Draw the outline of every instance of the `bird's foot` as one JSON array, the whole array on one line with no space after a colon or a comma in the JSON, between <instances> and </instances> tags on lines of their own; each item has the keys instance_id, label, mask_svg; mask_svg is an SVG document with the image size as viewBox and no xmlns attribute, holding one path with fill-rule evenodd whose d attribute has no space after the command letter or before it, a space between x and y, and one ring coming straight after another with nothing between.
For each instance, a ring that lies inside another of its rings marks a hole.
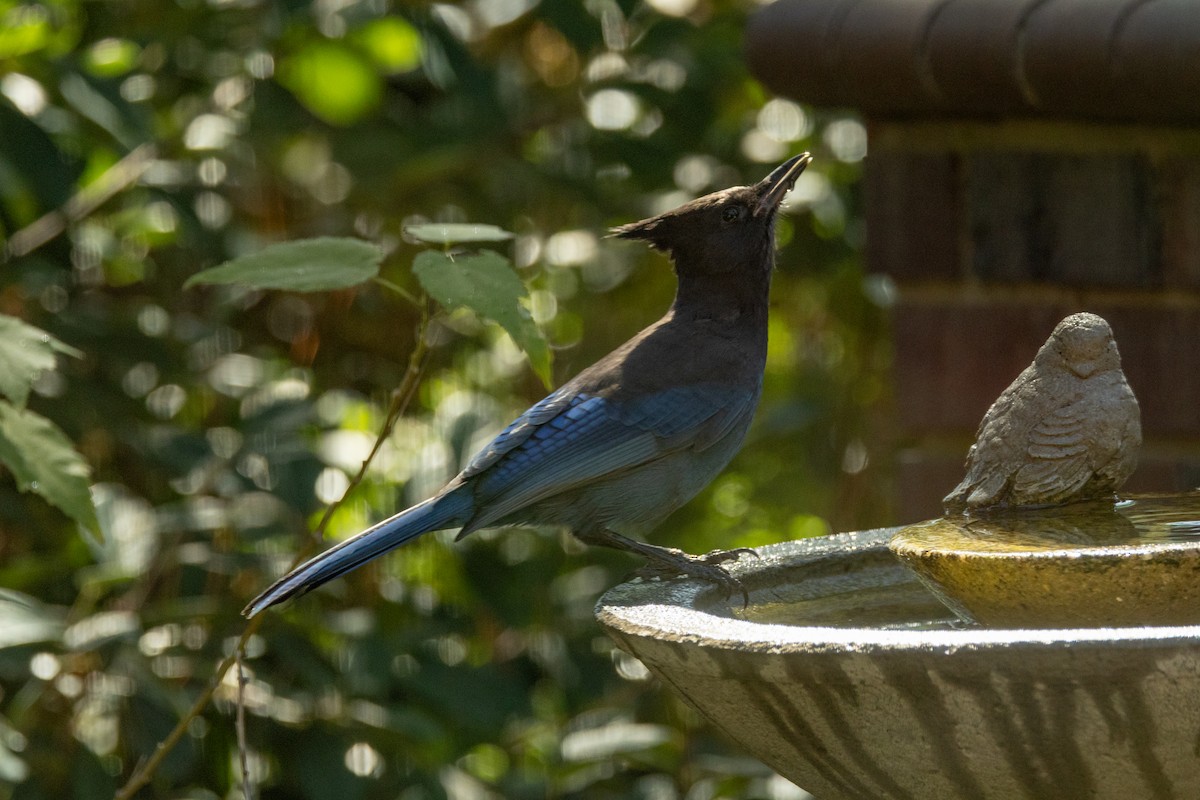
<instances>
[{"instance_id":1,"label":"bird's foot","mask_svg":"<svg viewBox=\"0 0 1200 800\"><path fill-rule=\"evenodd\" d=\"M586 543L608 547L639 555L646 559L646 565L633 573L632 577L640 577L646 579L668 579L678 577L692 577L712 583L723 588L727 599L736 591L742 595L745 608L749 599L745 586L722 565L727 562L735 561L743 554L748 553L758 557L756 552L748 548L736 548L729 550L718 550L702 555L692 555L680 550L642 542L605 528L577 531L576 536Z\"/></svg>"},{"instance_id":2,"label":"bird's foot","mask_svg":"<svg viewBox=\"0 0 1200 800\"><path fill-rule=\"evenodd\" d=\"M644 553L649 561L633 575L647 579L668 579L678 577L690 577L709 582L723 588L727 600L736 592L741 594L744 608L749 605L749 595L743 584L722 565L739 559L742 554L750 554L759 557L756 552L748 548L737 548L729 550L716 550L703 555L694 555L672 548L662 548L652 554Z\"/></svg>"}]
</instances>

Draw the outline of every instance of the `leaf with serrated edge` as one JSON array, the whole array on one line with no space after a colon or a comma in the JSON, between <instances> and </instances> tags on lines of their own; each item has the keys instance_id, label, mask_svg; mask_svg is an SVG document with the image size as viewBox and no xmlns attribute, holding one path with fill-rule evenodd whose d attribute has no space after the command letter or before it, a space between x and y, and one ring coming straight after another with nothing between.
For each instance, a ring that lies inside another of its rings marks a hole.
<instances>
[{"instance_id":1,"label":"leaf with serrated edge","mask_svg":"<svg viewBox=\"0 0 1200 800\"><path fill-rule=\"evenodd\" d=\"M505 257L492 251L485 250L478 253L453 257L437 251L426 251L415 257L413 270L426 292L447 308L463 306L502 326L527 356L533 369L546 386L550 386L550 351L547 343L520 300L527 296L526 288Z\"/></svg>"},{"instance_id":2,"label":"leaf with serrated edge","mask_svg":"<svg viewBox=\"0 0 1200 800\"><path fill-rule=\"evenodd\" d=\"M33 491L58 508L98 538L102 535L89 489L90 468L65 434L49 420L27 409L21 409L0 400L0 461L13 473L20 491Z\"/></svg>"},{"instance_id":3,"label":"leaf with serrated edge","mask_svg":"<svg viewBox=\"0 0 1200 800\"><path fill-rule=\"evenodd\" d=\"M308 292L335 290L357 286L376 277L384 254L376 244L352 238L321 237L270 245L254 253L239 257L191 276L184 285L185 289L200 284L234 284L256 289L269 289Z\"/></svg>"},{"instance_id":4,"label":"leaf with serrated edge","mask_svg":"<svg viewBox=\"0 0 1200 800\"><path fill-rule=\"evenodd\" d=\"M498 242L512 239L516 235L494 225L470 223L429 223L406 226L403 232L412 239L431 244L448 245L463 243Z\"/></svg>"},{"instance_id":5,"label":"leaf with serrated edge","mask_svg":"<svg viewBox=\"0 0 1200 800\"><path fill-rule=\"evenodd\" d=\"M56 354L62 353L81 358L81 352L63 343L49 334L14 317L0 314L0 392L19 407L25 406L32 385L41 373L56 368Z\"/></svg>"}]
</instances>

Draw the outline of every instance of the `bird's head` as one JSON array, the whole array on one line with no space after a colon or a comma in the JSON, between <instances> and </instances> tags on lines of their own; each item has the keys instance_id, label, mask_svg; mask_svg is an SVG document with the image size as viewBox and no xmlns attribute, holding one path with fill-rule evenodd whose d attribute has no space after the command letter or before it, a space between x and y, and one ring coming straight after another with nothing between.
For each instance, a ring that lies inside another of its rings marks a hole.
<instances>
[{"instance_id":1,"label":"bird's head","mask_svg":"<svg viewBox=\"0 0 1200 800\"><path fill-rule=\"evenodd\" d=\"M614 228L611 234L621 238L642 240L671 256L681 277L685 274L711 274L735 271L749 264L761 264L769 269L773 262L775 216L784 197L811 160L811 155L805 153L787 160L755 185L728 188L699 198L658 216Z\"/></svg>"},{"instance_id":2,"label":"bird's head","mask_svg":"<svg viewBox=\"0 0 1200 800\"><path fill-rule=\"evenodd\" d=\"M1064 367L1079 377L1085 379L1095 374L1120 367L1120 358L1112 331L1106 320L1094 314L1084 312L1070 315L1058 324L1037 355L1039 361Z\"/></svg>"}]
</instances>

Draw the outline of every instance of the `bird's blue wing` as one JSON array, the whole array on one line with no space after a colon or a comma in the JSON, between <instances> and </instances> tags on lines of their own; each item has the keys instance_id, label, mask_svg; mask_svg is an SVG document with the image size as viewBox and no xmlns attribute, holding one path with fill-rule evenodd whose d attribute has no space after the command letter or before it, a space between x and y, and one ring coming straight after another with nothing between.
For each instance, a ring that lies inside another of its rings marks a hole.
<instances>
[{"instance_id":1,"label":"bird's blue wing","mask_svg":"<svg viewBox=\"0 0 1200 800\"><path fill-rule=\"evenodd\" d=\"M704 385L667 389L624 402L579 393L553 401L559 412L549 417L553 394L508 428L465 469L462 478L475 477L475 495L482 512L464 529L464 533L488 525L538 500L647 462L684 447L707 448L726 435L755 408L757 393L722 386ZM535 410L542 422L533 422Z\"/></svg>"},{"instance_id":2,"label":"bird's blue wing","mask_svg":"<svg viewBox=\"0 0 1200 800\"><path fill-rule=\"evenodd\" d=\"M563 388L549 395L528 409L492 440L487 446L473 457L461 474L460 478L469 478L482 472L492 466L505 455L528 440L540 426L559 415L579 398L575 393Z\"/></svg>"},{"instance_id":3,"label":"bird's blue wing","mask_svg":"<svg viewBox=\"0 0 1200 800\"><path fill-rule=\"evenodd\" d=\"M749 391L733 387L701 384L670 389L648 395L618 407L617 414L620 421L627 425L652 432L664 441L665 449L670 450L687 445L702 451L720 440L747 414L752 414L757 403L760 390Z\"/></svg>"}]
</instances>

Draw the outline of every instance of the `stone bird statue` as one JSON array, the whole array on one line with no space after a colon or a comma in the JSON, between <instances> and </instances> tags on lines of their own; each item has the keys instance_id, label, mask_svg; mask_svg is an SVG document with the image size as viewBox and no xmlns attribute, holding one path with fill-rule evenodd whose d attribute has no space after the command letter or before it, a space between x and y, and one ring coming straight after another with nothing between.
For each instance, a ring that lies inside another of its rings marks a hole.
<instances>
[{"instance_id":1,"label":"stone bird statue","mask_svg":"<svg viewBox=\"0 0 1200 800\"><path fill-rule=\"evenodd\" d=\"M523 524L567 526L582 542L629 551L647 559L647 574L658 576L688 575L717 582L729 589L738 585L720 564L739 555L734 551L695 556L631 538L649 531L708 484L739 450L760 399L767 346L768 294L774 263L774 221L783 198L812 158L806 153L786 161L757 184L714 192L656 217L615 228L614 236L644 241L671 256L679 284L674 302L665 316L525 412L469 462L460 474L430 498L333 547L280 578L244 610L250 616L348 572L429 531L459 527L459 539L480 528Z\"/></svg>"},{"instance_id":2,"label":"stone bird statue","mask_svg":"<svg viewBox=\"0 0 1200 800\"><path fill-rule=\"evenodd\" d=\"M1113 495L1134 470L1141 441L1139 405L1122 371L1119 354L1109 323L1093 313L1076 313L1059 322L1032 362L995 401L980 423L976 441L968 453L964 480L943 500L948 515L997 506L1042 506Z\"/></svg>"}]
</instances>

